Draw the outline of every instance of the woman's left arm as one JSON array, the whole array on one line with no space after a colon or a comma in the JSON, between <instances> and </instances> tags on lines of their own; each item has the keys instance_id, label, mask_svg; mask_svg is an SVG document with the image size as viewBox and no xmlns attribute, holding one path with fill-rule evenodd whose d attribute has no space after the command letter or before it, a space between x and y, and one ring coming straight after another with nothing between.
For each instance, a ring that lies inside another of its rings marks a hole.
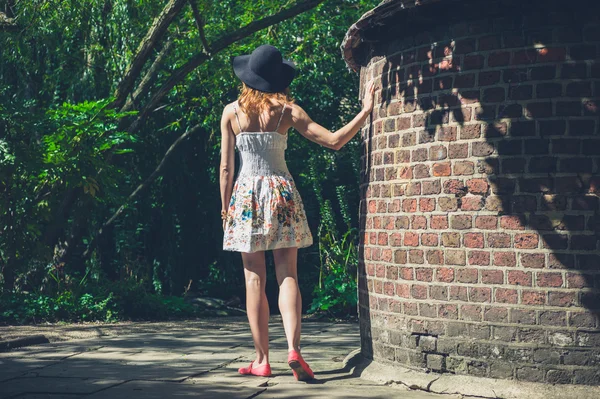
<instances>
[{"instance_id":1,"label":"woman's left arm","mask_svg":"<svg viewBox=\"0 0 600 399\"><path fill-rule=\"evenodd\" d=\"M231 126L230 119L228 115L229 109L229 105L224 109L221 121L221 151L220 174L220 187L222 208L221 211L227 212L232 193L235 162L235 136Z\"/></svg>"}]
</instances>

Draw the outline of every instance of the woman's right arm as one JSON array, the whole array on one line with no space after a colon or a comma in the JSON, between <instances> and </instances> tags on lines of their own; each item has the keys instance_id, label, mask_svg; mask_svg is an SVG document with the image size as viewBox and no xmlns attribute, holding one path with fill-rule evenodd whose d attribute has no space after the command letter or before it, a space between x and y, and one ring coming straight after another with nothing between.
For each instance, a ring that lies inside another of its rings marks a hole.
<instances>
[{"instance_id":1,"label":"woman's right arm","mask_svg":"<svg viewBox=\"0 0 600 399\"><path fill-rule=\"evenodd\" d=\"M363 108L350 122L335 132L332 132L314 121L310 117L301 107L295 104L292 108L292 126L308 139L321 145L336 150L341 149L346 143L350 141L359 130L362 125L373 109L374 95L374 83L372 80L367 86L363 100Z\"/></svg>"},{"instance_id":2,"label":"woman's right arm","mask_svg":"<svg viewBox=\"0 0 600 399\"><path fill-rule=\"evenodd\" d=\"M221 196L222 210L226 210L227 212L233 189L233 179L235 164L235 136L230 124L228 114L228 107L226 107L223 112L220 125L222 138L221 139L221 150L220 173L220 192ZM223 221L223 228L225 225L225 221Z\"/></svg>"}]
</instances>

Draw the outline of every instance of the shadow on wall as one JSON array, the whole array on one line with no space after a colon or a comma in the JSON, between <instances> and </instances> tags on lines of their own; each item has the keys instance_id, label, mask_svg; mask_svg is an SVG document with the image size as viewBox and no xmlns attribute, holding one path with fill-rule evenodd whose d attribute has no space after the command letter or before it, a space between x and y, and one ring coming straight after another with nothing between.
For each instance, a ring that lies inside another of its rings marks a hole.
<instances>
[{"instance_id":1,"label":"shadow on wall","mask_svg":"<svg viewBox=\"0 0 600 399\"><path fill-rule=\"evenodd\" d=\"M422 120L413 122L413 127L421 128L415 136L400 134L398 148L437 141L444 142L485 138L472 144L472 155L467 144L454 144L452 157L442 145L434 152L441 162L471 156L481 158L478 162L457 162L463 170L455 175L479 175L484 177L481 189L466 186L459 178L444 182L443 193L457 196L457 208L472 211L486 209L504 215L495 238L499 248L510 248L510 236L501 231L507 229L535 230L538 234L527 233L515 234L515 250L542 248L539 252L523 252L518 260L514 252L493 264L500 266L515 266L519 260L521 265L532 270L545 268L538 286L575 288L579 291L554 291L547 300L550 306L583 306L596 316L600 315L600 256L598 250L600 234L599 197L600 191L599 84L589 76L600 77L595 46L556 45L571 40L568 30L529 29L527 23L545 16L514 14L515 30L508 34L491 34L483 39L448 39L432 45L393 55L392 45L375 46L371 55L374 63L384 55L388 59L381 64L382 88L379 100L381 107L374 110L382 117L407 114L419 109L423 111ZM596 327L593 314L582 314L578 327ZM399 117L398 125L380 126L383 132L409 130ZM577 270L563 280L562 275L546 269ZM368 318L368 295L361 295L362 310ZM406 168L406 174L397 178L412 178L412 168ZM413 47L433 42L428 37ZM496 50L487 57L478 52ZM547 251L551 251L547 264L544 256ZM364 175L370 175L367 161ZM414 164L415 159L407 159L403 162ZM448 161L448 176L452 175ZM366 206L360 211L367 214ZM364 219L360 225L364 232ZM468 192L480 195L467 196Z\"/></svg>"}]
</instances>

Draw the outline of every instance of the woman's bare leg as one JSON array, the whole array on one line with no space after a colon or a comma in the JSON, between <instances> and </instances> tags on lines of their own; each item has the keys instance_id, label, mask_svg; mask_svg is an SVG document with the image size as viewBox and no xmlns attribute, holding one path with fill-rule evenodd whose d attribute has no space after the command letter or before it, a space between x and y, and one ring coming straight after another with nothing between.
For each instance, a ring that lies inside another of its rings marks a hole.
<instances>
[{"instance_id":1,"label":"woman's bare leg","mask_svg":"<svg viewBox=\"0 0 600 399\"><path fill-rule=\"evenodd\" d=\"M257 251L259 252L247 253L242 252L242 258L244 266L246 293L246 306L248 318L256 351L256 359L254 363L254 368L268 363L269 347L268 324L270 315L268 302L265 291L266 281L265 251Z\"/></svg>"},{"instance_id":2,"label":"woman's bare leg","mask_svg":"<svg viewBox=\"0 0 600 399\"><path fill-rule=\"evenodd\" d=\"M301 321L302 303L300 290L298 285L297 272L297 261L298 247L292 247L290 248L282 248L273 250L274 259L279 289L279 308L281 313L288 344L288 351L293 350L299 351L301 327Z\"/></svg>"}]
</instances>

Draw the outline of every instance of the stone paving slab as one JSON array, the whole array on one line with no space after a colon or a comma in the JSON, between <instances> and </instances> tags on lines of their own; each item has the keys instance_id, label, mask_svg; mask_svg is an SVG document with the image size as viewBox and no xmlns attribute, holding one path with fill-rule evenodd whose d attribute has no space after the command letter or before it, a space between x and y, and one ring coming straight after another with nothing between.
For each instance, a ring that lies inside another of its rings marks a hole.
<instances>
[{"instance_id":1,"label":"stone paving slab","mask_svg":"<svg viewBox=\"0 0 600 399\"><path fill-rule=\"evenodd\" d=\"M350 387L344 386L335 386L315 384L305 384L301 387L295 384L279 384L269 388L258 396L257 399L282 399L287 398L326 399L343 399L350 398L363 399L367 398L372 399L386 399L390 398L407 399L430 399L431 395L426 393L396 390L386 386L354 386Z\"/></svg>"},{"instance_id":2,"label":"stone paving slab","mask_svg":"<svg viewBox=\"0 0 600 399\"><path fill-rule=\"evenodd\" d=\"M116 380L97 378L59 378L25 377L19 377L2 383L2 389L0 394L0 398L10 397L26 392L31 394L48 393L73 394L90 394L123 383L123 380Z\"/></svg>"},{"instance_id":3,"label":"stone paving slab","mask_svg":"<svg viewBox=\"0 0 600 399\"><path fill-rule=\"evenodd\" d=\"M104 336L94 335L90 338L33 346L0 353L0 399L78 398L111 399L173 398L186 397L218 399L223 398L247 399L282 398L376 398L431 399L442 396L389 387L380 382L373 382L358 378L354 368L346 363L346 356L361 345L357 323L308 322L303 324L301 345L303 354L315 372L316 379L308 383L295 381L287 363L287 345L280 319L274 317L270 326L270 360L273 372L271 377L242 376L236 372L239 367L246 366L253 360L254 350L247 320L236 320L220 324L195 323L196 329L173 325L169 328L134 328L127 334L122 327L119 334ZM454 397L446 394L443 398Z\"/></svg>"},{"instance_id":4,"label":"stone paving slab","mask_svg":"<svg viewBox=\"0 0 600 399\"><path fill-rule=\"evenodd\" d=\"M183 398L206 399L242 399L251 397L265 390L267 388L242 386L237 385L208 383L184 384L168 382L146 381L130 381L105 391L100 392L84 397L91 399L102 399L110 397L110 399L129 399L133 398L156 399Z\"/></svg>"}]
</instances>

